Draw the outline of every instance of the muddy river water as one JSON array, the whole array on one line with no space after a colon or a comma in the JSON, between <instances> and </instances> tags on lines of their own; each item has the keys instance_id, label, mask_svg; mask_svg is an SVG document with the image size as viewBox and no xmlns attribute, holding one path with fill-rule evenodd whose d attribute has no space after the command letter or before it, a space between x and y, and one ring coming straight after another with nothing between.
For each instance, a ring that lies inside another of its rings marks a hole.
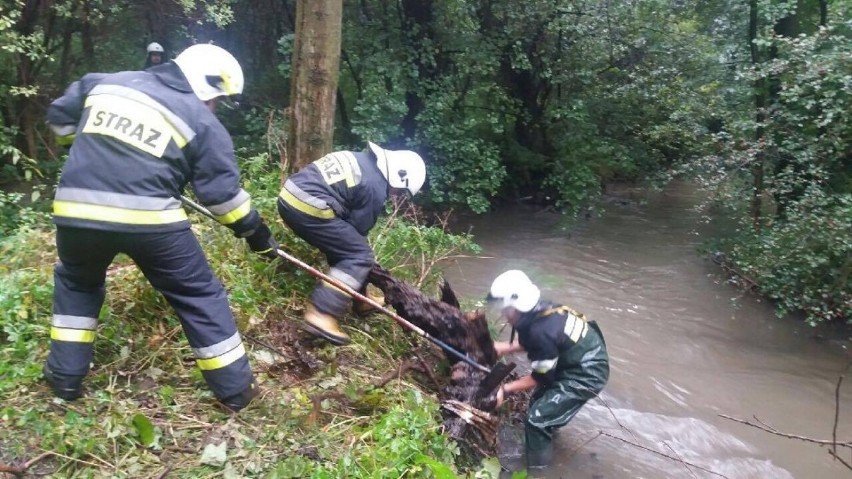
<instances>
[{"instance_id":1,"label":"muddy river water","mask_svg":"<svg viewBox=\"0 0 852 479\"><path fill-rule=\"evenodd\" d=\"M688 184L677 184L660 193L626 188L607 198L604 214L566 229L561 215L520 206L458 221L455 230L469 228L483 249L482 257L459 259L444 265L445 275L461 297L471 301L484 296L493 278L507 269L523 269L542 289L543 297L566 304L599 322L608 343L612 373L601 400L591 400L571 423L556 433L554 465L532 477L555 478L851 478L852 471L830 457L827 448L804 441L785 438L720 417L726 415L773 427L778 431L814 439L831 439L835 425L838 440L852 441L852 370L847 371L839 393L839 419L835 421L837 383L849 360L850 334L838 328L812 328L795 318L777 318L770 305L725 283L718 267L697 249L718 225L700 223L701 215L693 209L698 196ZM515 467L523 464L521 437L509 430L501 441L502 463ZM524 355L513 357L523 367ZM852 464L848 449L843 457Z\"/></svg>"}]
</instances>

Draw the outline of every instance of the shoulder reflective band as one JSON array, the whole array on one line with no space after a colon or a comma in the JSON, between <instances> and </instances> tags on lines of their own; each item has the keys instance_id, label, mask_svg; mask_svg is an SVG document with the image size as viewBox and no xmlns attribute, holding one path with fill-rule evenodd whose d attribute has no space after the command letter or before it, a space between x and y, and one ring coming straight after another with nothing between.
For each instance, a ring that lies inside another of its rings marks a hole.
<instances>
[{"instance_id":1,"label":"shoulder reflective band","mask_svg":"<svg viewBox=\"0 0 852 479\"><path fill-rule=\"evenodd\" d=\"M567 314L565 326L563 332L575 343L579 342L579 340L585 337L588 329L586 321L572 314Z\"/></svg>"}]
</instances>

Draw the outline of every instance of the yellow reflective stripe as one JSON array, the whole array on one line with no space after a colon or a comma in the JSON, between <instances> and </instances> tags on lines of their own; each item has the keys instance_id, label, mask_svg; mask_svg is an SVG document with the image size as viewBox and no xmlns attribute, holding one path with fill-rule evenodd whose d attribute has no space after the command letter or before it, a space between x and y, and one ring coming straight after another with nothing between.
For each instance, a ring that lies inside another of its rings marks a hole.
<instances>
[{"instance_id":1,"label":"yellow reflective stripe","mask_svg":"<svg viewBox=\"0 0 852 479\"><path fill-rule=\"evenodd\" d=\"M67 201L55 200L53 204L53 211L56 216L128 224L149 225L174 223L187 220L186 212L182 208L166 210L152 211L138 210L81 203Z\"/></svg>"},{"instance_id":2,"label":"yellow reflective stripe","mask_svg":"<svg viewBox=\"0 0 852 479\"><path fill-rule=\"evenodd\" d=\"M51 327L50 333L51 339L59 341L73 342L90 343L94 342L95 338L95 331L90 330L74 329Z\"/></svg>"},{"instance_id":3,"label":"yellow reflective stripe","mask_svg":"<svg viewBox=\"0 0 852 479\"><path fill-rule=\"evenodd\" d=\"M228 225L233 223L241 219L250 213L251 209L251 203L249 199L242 204L236 208L223 215L217 215L216 218L220 223L224 225Z\"/></svg>"},{"instance_id":4,"label":"yellow reflective stripe","mask_svg":"<svg viewBox=\"0 0 852 479\"><path fill-rule=\"evenodd\" d=\"M530 367L531 365L532 370L540 374L545 374L554 368L558 361L558 356L557 358L546 360L532 361Z\"/></svg>"},{"instance_id":5,"label":"yellow reflective stripe","mask_svg":"<svg viewBox=\"0 0 852 479\"><path fill-rule=\"evenodd\" d=\"M203 359L196 359L198 367L203 370L213 370L222 368L229 365L245 355L245 349L243 343L225 354L211 358Z\"/></svg>"},{"instance_id":6,"label":"yellow reflective stripe","mask_svg":"<svg viewBox=\"0 0 852 479\"><path fill-rule=\"evenodd\" d=\"M57 136L55 137L57 144L64 146L71 145L74 141L76 136L75 134L71 134L69 135L61 136Z\"/></svg>"},{"instance_id":7,"label":"yellow reflective stripe","mask_svg":"<svg viewBox=\"0 0 852 479\"><path fill-rule=\"evenodd\" d=\"M538 317L544 317L548 316L552 314L571 314L581 319L585 320L585 315L582 313L580 313L567 306L561 306L549 309L548 309L539 314Z\"/></svg>"},{"instance_id":8,"label":"yellow reflective stripe","mask_svg":"<svg viewBox=\"0 0 852 479\"><path fill-rule=\"evenodd\" d=\"M585 336L587 330L586 321L571 314L567 314L566 323L564 329L564 333L575 343ZM569 332L569 322L571 327Z\"/></svg>"},{"instance_id":9,"label":"yellow reflective stripe","mask_svg":"<svg viewBox=\"0 0 852 479\"><path fill-rule=\"evenodd\" d=\"M280 198L295 209L311 216L323 219L330 219L335 217L335 212L331 209L320 209L301 200L296 197L286 189L282 189L279 195Z\"/></svg>"}]
</instances>

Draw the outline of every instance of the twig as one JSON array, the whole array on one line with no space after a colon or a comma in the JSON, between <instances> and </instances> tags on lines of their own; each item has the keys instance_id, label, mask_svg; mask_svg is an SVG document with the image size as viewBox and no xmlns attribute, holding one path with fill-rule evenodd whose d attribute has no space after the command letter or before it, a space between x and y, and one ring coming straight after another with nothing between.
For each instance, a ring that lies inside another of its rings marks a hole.
<instances>
[{"instance_id":1,"label":"twig","mask_svg":"<svg viewBox=\"0 0 852 479\"><path fill-rule=\"evenodd\" d=\"M602 431L601 435L609 437L658 455L690 466L705 472L728 479L727 476L711 470L669 455L627 440Z\"/></svg>"},{"instance_id":2,"label":"twig","mask_svg":"<svg viewBox=\"0 0 852 479\"><path fill-rule=\"evenodd\" d=\"M422 367L422 371L428 376L435 386L436 391L440 391L440 383L427 363L420 353L415 353L415 355L420 362Z\"/></svg>"},{"instance_id":3,"label":"twig","mask_svg":"<svg viewBox=\"0 0 852 479\"><path fill-rule=\"evenodd\" d=\"M852 466L840 457L834 452L830 450L829 449L828 453L850 470L852 470Z\"/></svg>"},{"instance_id":4,"label":"twig","mask_svg":"<svg viewBox=\"0 0 852 479\"><path fill-rule=\"evenodd\" d=\"M603 398L596 394L596 399L600 402L606 407L613 418L620 428L628 433L632 436L634 440L639 440L634 433L620 422L614 412L608 404Z\"/></svg>"},{"instance_id":5,"label":"twig","mask_svg":"<svg viewBox=\"0 0 852 479\"><path fill-rule=\"evenodd\" d=\"M396 378L399 379L412 368L417 368L419 371L419 366L415 364L409 360L401 363L395 371L388 372L379 379L377 383L374 384L374 387L381 388L388 384L387 383Z\"/></svg>"},{"instance_id":6,"label":"twig","mask_svg":"<svg viewBox=\"0 0 852 479\"><path fill-rule=\"evenodd\" d=\"M792 439L796 439L817 444L830 446L834 445L852 449L852 441L839 443L835 440L825 440L815 439L803 436L779 432L773 428L759 424L755 424L748 421L721 414L718 415L720 417L753 427L757 428L776 435Z\"/></svg>"},{"instance_id":7,"label":"twig","mask_svg":"<svg viewBox=\"0 0 852 479\"><path fill-rule=\"evenodd\" d=\"M691 470L683 459L667 442L663 441L662 440L662 444L668 448L671 452L677 456L679 461L682 462L691 476L697 479L695 473Z\"/></svg>"},{"instance_id":8,"label":"twig","mask_svg":"<svg viewBox=\"0 0 852 479\"><path fill-rule=\"evenodd\" d=\"M24 475L28 469L41 460L47 457L55 454L55 453L48 451L37 456L27 461L20 466L13 466L0 463L0 472L6 473L10 473L17 477L20 477Z\"/></svg>"},{"instance_id":9,"label":"twig","mask_svg":"<svg viewBox=\"0 0 852 479\"><path fill-rule=\"evenodd\" d=\"M164 479L170 472L173 468L173 465L168 465L163 472L156 476L156 479Z\"/></svg>"}]
</instances>

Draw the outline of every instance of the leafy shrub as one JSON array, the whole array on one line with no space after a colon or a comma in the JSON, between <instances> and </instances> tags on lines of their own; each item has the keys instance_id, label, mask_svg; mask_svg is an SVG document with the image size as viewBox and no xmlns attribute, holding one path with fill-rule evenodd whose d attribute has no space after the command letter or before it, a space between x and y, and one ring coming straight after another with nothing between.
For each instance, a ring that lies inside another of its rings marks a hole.
<instances>
[{"instance_id":1,"label":"leafy shrub","mask_svg":"<svg viewBox=\"0 0 852 479\"><path fill-rule=\"evenodd\" d=\"M34 206L25 204L26 195L22 193L8 192L0 191L0 239L9 235L19 228L24 227L35 227L47 223L48 219L48 215L43 210L44 204L38 203ZM36 189L30 196L29 200L32 201L38 200L41 196L41 189Z\"/></svg>"},{"instance_id":2,"label":"leafy shrub","mask_svg":"<svg viewBox=\"0 0 852 479\"><path fill-rule=\"evenodd\" d=\"M755 281L762 293L777 301L779 314L799 310L806 312L808 324L814 325L822 321L843 320L852 324L852 194L832 198L817 196L810 198L791 211L786 221L779 221L757 233L747 228L748 233L738 238L731 248L732 259L744 273Z\"/></svg>"}]
</instances>

